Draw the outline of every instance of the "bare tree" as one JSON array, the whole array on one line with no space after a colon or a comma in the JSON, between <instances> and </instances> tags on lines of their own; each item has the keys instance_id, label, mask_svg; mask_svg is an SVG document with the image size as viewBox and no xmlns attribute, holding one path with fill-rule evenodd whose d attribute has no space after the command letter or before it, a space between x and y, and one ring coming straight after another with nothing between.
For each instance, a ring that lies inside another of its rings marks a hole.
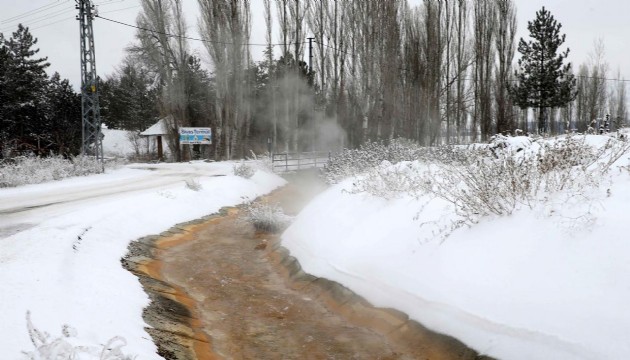
<instances>
[{"instance_id":1,"label":"bare tree","mask_svg":"<svg viewBox=\"0 0 630 360\"><path fill-rule=\"evenodd\" d=\"M578 70L576 90L577 94L575 102L575 128L577 131L586 132L591 122L590 115L588 109L588 102L589 94L588 90L589 76L589 69L585 64L581 64Z\"/></svg>"},{"instance_id":2,"label":"bare tree","mask_svg":"<svg viewBox=\"0 0 630 360\"><path fill-rule=\"evenodd\" d=\"M276 84L273 55L273 47L272 43L273 39L273 25L271 9L271 0L264 0L264 12L266 28L266 37L267 47L266 51L267 55L267 66L270 76L269 83L270 85L268 89L271 97L270 111L272 119L271 118L272 128L271 140L273 153L277 150L278 132L278 114L276 100L276 92L275 88Z\"/></svg>"},{"instance_id":3,"label":"bare tree","mask_svg":"<svg viewBox=\"0 0 630 360\"><path fill-rule=\"evenodd\" d=\"M594 42L592 51L589 54L589 75L586 82L586 111L589 121L601 121L603 118L607 109L608 91L605 78L608 76L609 66L605 59L605 47L602 39L598 39Z\"/></svg>"},{"instance_id":4,"label":"bare tree","mask_svg":"<svg viewBox=\"0 0 630 360\"><path fill-rule=\"evenodd\" d=\"M422 40L427 65L423 74L424 102L427 126L428 144L434 144L439 141L441 126L440 105L441 83L441 64L443 56L444 48L442 40L442 14L444 10L443 2L439 1L425 0L423 3L424 7L423 11L424 37Z\"/></svg>"},{"instance_id":5,"label":"bare tree","mask_svg":"<svg viewBox=\"0 0 630 360\"><path fill-rule=\"evenodd\" d=\"M494 55L492 43L496 30L496 8L493 0L476 0L474 7L474 26L475 44L474 48L475 68L474 76L475 98L475 106L473 118L473 141L476 140L477 128L479 125L481 136L481 140L486 140L493 130L492 125L492 86Z\"/></svg>"},{"instance_id":6,"label":"bare tree","mask_svg":"<svg viewBox=\"0 0 630 360\"><path fill-rule=\"evenodd\" d=\"M289 2L289 13L290 19L294 33L294 51L293 56L294 60L291 66L289 77L293 80L288 82L290 91L289 94L292 100L290 117L291 141L291 147L293 151L300 151L300 112L302 108L300 92L302 85L300 74L301 68L299 63L302 59L305 39L304 32L304 27L306 15L308 11L309 2L305 0L293 0Z\"/></svg>"},{"instance_id":7,"label":"bare tree","mask_svg":"<svg viewBox=\"0 0 630 360\"><path fill-rule=\"evenodd\" d=\"M460 142L463 128L466 122L467 115L466 94L466 87L467 83L466 79L471 62L471 53L469 44L467 40L469 13L467 0L457 0L456 21L455 29L456 33L455 52L454 64L456 73L456 83L454 111L456 131L455 141Z\"/></svg>"},{"instance_id":8,"label":"bare tree","mask_svg":"<svg viewBox=\"0 0 630 360\"><path fill-rule=\"evenodd\" d=\"M619 79L615 85L611 90L608 113L610 114L613 130L618 130L623 127L628 125L628 113L627 106L626 85L625 81L621 77L620 71L618 69L616 78Z\"/></svg>"},{"instance_id":9,"label":"bare tree","mask_svg":"<svg viewBox=\"0 0 630 360\"><path fill-rule=\"evenodd\" d=\"M216 101L215 105L217 122L216 127L216 155L228 159L238 156L240 133L247 116L245 100L244 77L245 70L249 64L249 51L247 43L250 35L250 13L249 0L198 0L201 15L200 24L200 32L205 41L205 46L214 66Z\"/></svg>"},{"instance_id":10,"label":"bare tree","mask_svg":"<svg viewBox=\"0 0 630 360\"><path fill-rule=\"evenodd\" d=\"M137 22L140 28L136 36L140 43L128 49L137 56L141 57L154 72L161 85L162 92L160 106L160 111L164 117L172 120L169 126L169 146L178 160L182 160L179 145L178 128L190 124L186 110L188 98L186 80L186 71L188 55L186 37L186 28L180 0L141 0L142 10L137 18Z\"/></svg>"},{"instance_id":11,"label":"bare tree","mask_svg":"<svg viewBox=\"0 0 630 360\"><path fill-rule=\"evenodd\" d=\"M502 133L514 130L514 118L513 105L508 93L508 84L512 72L511 67L515 52L515 40L517 23L516 18L516 9L512 0L495 0L495 4L497 13L497 30L495 43L497 54L495 94L497 132Z\"/></svg>"}]
</instances>

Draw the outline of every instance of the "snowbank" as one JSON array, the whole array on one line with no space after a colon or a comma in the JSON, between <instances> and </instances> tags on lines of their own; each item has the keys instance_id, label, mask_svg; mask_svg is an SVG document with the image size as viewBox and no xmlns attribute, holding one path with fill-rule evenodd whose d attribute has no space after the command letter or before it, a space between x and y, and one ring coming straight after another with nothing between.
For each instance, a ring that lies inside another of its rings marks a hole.
<instances>
[{"instance_id":1,"label":"snowbank","mask_svg":"<svg viewBox=\"0 0 630 360\"><path fill-rule=\"evenodd\" d=\"M440 236L456 217L452 204L436 198L403 196L387 200L364 193L352 193L354 177L333 186L307 206L283 235L283 244L299 261L306 272L340 282L378 307L397 308L432 329L456 337L481 353L504 359L623 359L630 353L630 312L626 310L630 300L630 224L627 220L630 201L630 177L624 169L615 172L611 183L590 195L590 201L556 195L540 206L520 209L508 216L485 217L476 225L456 229L444 240ZM533 145L521 137L508 145L528 148ZM606 140L594 135L585 140L595 147ZM622 164L628 164L626 155Z\"/></svg>"},{"instance_id":2,"label":"snowbank","mask_svg":"<svg viewBox=\"0 0 630 360\"><path fill-rule=\"evenodd\" d=\"M0 240L0 307L3 312L0 329L0 347L3 359L22 359L21 351L33 351L26 328L26 313L29 309L36 327L56 337L60 335L62 324L68 324L75 328L82 343L95 345L104 344L113 337L120 336L126 339L125 354L137 355L139 359L160 359L151 338L144 329L142 310L148 303L148 299L136 277L123 269L119 260L126 253L129 242L146 235L160 233L175 224L198 218L217 211L222 207L241 203L244 197L253 198L271 191L284 184L284 180L271 173L259 171L250 179L233 176L233 163L209 163L196 162L191 164L170 164L150 165L150 170L119 169L107 174L66 180L47 184L31 185L27 188L0 189L0 203L6 207L13 200L16 208L29 208L28 202L16 200L26 193L45 196L61 192L62 200L51 200L54 211L48 211L45 218L30 219L32 227ZM91 187L92 196L87 200L75 199L69 189L81 189ZM203 188L199 191L192 191L178 175L195 177ZM147 173L157 177L161 171L172 171L164 175L168 182L149 183ZM53 205L64 199L79 201L78 205ZM121 188L119 193L107 194L102 190L110 186ZM133 182L139 182L140 188L132 188Z\"/></svg>"}]
</instances>

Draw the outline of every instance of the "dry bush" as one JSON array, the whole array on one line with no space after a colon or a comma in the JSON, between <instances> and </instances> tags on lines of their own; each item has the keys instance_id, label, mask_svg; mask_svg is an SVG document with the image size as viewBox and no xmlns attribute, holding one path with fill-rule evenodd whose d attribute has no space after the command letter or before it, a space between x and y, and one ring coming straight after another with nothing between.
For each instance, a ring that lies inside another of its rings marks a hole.
<instances>
[{"instance_id":1,"label":"dry bush","mask_svg":"<svg viewBox=\"0 0 630 360\"><path fill-rule=\"evenodd\" d=\"M198 192L199 191L202 189L202 186L198 180L199 179L192 178L188 178L186 179L185 180L185 184L188 189Z\"/></svg>"},{"instance_id":2,"label":"dry bush","mask_svg":"<svg viewBox=\"0 0 630 360\"><path fill-rule=\"evenodd\" d=\"M404 161L413 161L430 157L431 149L422 147L411 141L406 139L399 138L393 140L387 145L382 142L368 142L364 144L358 149L346 149L330 158L324 168L324 175L327 183L332 184L337 183L342 180L349 177L361 174L379 165L384 161L394 164Z\"/></svg>"},{"instance_id":3,"label":"dry bush","mask_svg":"<svg viewBox=\"0 0 630 360\"><path fill-rule=\"evenodd\" d=\"M606 177L615 162L630 150L630 143L610 138L605 145L597 148L588 145L584 137L570 135L553 141L538 140L527 149L487 146L460 148L438 148L433 150L434 158L430 161L405 162L395 165L384 163L359 176L354 183L352 192L366 192L376 196L389 199L398 197L404 194L418 197L429 195L442 199L452 204L461 220L457 223L471 225L488 215L508 215L522 206L532 208L547 201L554 194L562 192L569 197L578 197L590 202L593 192L606 182Z\"/></svg>"},{"instance_id":4,"label":"dry bush","mask_svg":"<svg viewBox=\"0 0 630 360\"><path fill-rule=\"evenodd\" d=\"M242 177L246 179L248 179L252 177L255 173L255 169L250 165L244 162L237 164L234 165L233 168L234 175Z\"/></svg>"},{"instance_id":5,"label":"dry bush","mask_svg":"<svg viewBox=\"0 0 630 360\"><path fill-rule=\"evenodd\" d=\"M277 233L285 229L290 223L293 217L286 215L278 204L272 204L261 202L249 202L245 204L245 209L242 220L253 225L257 230L274 233Z\"/></svg>"},{"instance_id":6,"label":"dry bush","mask_svg":"<svg viewBox=\"0 0 630 360\"><path fill-rule=\"evenodd\" d=\"M103 172L103 164L94 158L79 156L66 159L61 156L40 157L30 156L20 156L0 162L0 188L5 187L12 187L30 184L34 184L63 179L69 177L84 176ZM113 168L119 164L112 164Z\"/></svg>"},{"instance_id":7,"label":"dry bush","mask_svg":"<svg viewBox=\"0 0 630 360\"><path fill-rule=\"evenodd\" d=\"M39 330L33 325L29 311L26 315L28 333L35 350L28 352L22 352L31 360L70 360L79 359L102 360L133 360L135 357L122 353L122 348L128 344L123 337L115 337L111 339L104 345L98 346L75 345L76 341L77 331L68 325L62 325L62 336L54 338L47 333Z\"/></svg>"}]
</instances>

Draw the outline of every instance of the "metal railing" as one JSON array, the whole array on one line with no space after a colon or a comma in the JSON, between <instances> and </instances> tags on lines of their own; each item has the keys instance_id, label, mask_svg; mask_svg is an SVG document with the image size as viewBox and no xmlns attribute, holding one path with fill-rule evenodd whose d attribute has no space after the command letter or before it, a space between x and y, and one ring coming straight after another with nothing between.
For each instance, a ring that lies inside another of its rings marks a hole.
<instances>
[{"instance_id":1,"label":"metal railing","mask_svg":"<svg viewBox=\"0 0 630 360\"><path fill-rule=\"evenodd\" d=\"M294 171L312 168L321 168L327 163L330 158L331 154L330 152L303 152L301 153L278 153L272 154L272 167L274 172L285 172Z\"/></svg>"}]
</instances>

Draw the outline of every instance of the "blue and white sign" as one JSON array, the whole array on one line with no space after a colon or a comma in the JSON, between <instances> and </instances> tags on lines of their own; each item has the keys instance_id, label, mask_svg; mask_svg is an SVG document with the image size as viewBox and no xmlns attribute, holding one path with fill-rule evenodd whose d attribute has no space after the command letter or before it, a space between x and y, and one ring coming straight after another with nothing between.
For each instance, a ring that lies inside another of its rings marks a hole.
<instances>
[{"instance_id":1,"label":"blue and white sign","mask_svg":"<svg viewBox=\"0 0 630 360\"><path fill-rule=\"evenodd\" d=\"M211 128L202 128L184 127L180 127L179 130L180 140L180 144L202 144L207 145L212 144L212 137Z\"/></svg>"}]
</instances>

